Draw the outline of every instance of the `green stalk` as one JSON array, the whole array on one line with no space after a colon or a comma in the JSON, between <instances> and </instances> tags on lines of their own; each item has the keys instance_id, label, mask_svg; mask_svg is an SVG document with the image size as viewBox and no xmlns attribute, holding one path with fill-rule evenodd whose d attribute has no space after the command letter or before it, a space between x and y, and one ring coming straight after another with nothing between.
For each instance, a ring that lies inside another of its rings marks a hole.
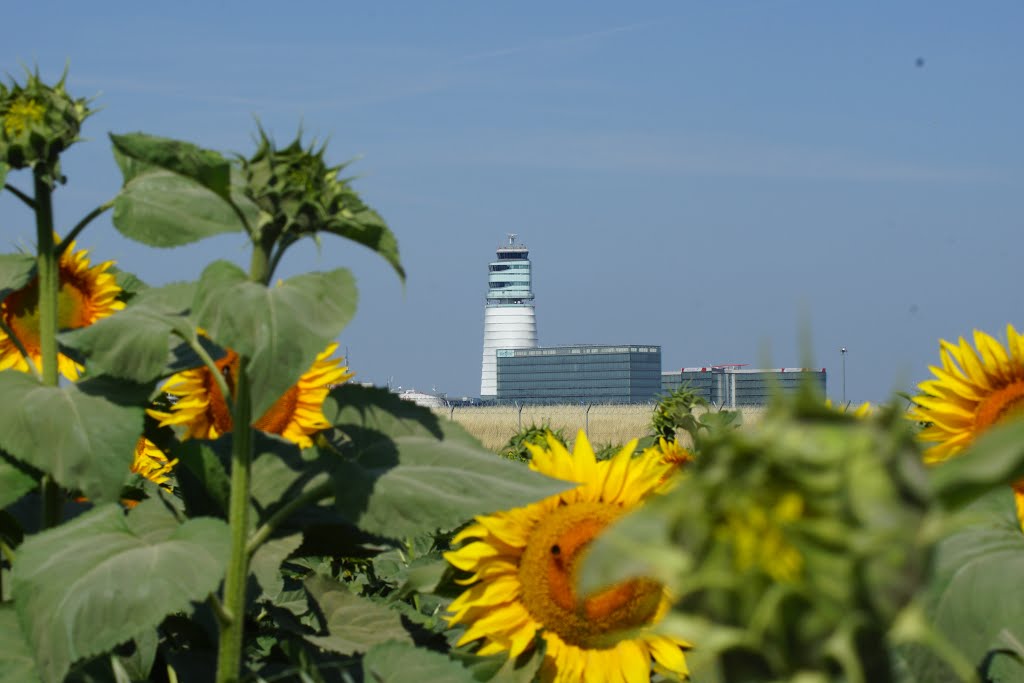
<instances>
[{"instance_id":1,"label":"green stalk","mask_svg":"<svg viewBox=\"0 0 1024 683\"><path fill-rule=\"evenodd\" d=\"M59 266L53 231L52 190L49 183L44 177L44 171L39 167L34 174L35 207L37 236L38 310L40 347L43 385L54 387L58 386L57 336L59 277ZM42 496L43 500L42 525L44 529L54 527L60 523L62 514L62 494L59 487L49 474L42 479Z\"/></svg>"},{"instance_id":2,"label":"green stalk","mask_svg":"<svg viewBox=\"0 0 1024 683\"><path fill-rule=\"evenodd\" d=\"M229 522L231 533L231 552L224 585L223 604L227 619L221 628L216 683L233 683L239 680L244 633L245 589L249 565L249 557L246 551L249 507L252 449L251 404L248 379L245 369L246 358L242 357L235 389L235 401L229 511Z\"/></svg>"},{"instance_id":3,"label":"green stalk","mask_svg":"<svg viewBox=\"0 0 1024 683\"><path fill-rule=\"evenodd\" d=\"M22 191L10 184L5 184L2 189L8 190L28 206L33 209L35 209L35 201Z\"/></svg>"},{"instance_id":4,"label":"green stalk","mask_svg":"<svg viewBox=\"0 0 1024 683\"><path fill-rule=\"evenodd\" d=\"M234 394L232 463L230 488L229 521L232 539L222 603L227 618L221 628L218 655L216 683L236 683L240 677L244 639L245 611L245 591L249 569L249 554L247 550L251 477L252 445L252 409L249 380L246 370L248 358L244 356L239 359L239 369ZM264 283L268 277L268 250L258 243L253 252L249 277L254 281Z\"/></svg>"}]
</instances>

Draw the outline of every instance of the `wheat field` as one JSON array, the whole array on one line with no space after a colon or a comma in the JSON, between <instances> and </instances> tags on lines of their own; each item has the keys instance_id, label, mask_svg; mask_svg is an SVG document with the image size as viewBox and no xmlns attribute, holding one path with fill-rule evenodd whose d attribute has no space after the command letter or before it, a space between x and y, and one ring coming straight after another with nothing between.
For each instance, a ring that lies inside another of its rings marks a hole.
<instances>
[{"instance_id":1,"label":"wheat field","mask_svg":"<svg viewBox=\"0 0 1024 683\"><path fill-rule=\"evenodd\" d=\"M452 412L448 409L436 409L437 414L447 419L451 417L490 450L497 451L520 429L535 425L561 429L572 444L579 430L585 430L595 448L610 444L618 445L651 433L650 423L655 404L637 404L633 405L593 405L588 412L585 405L546 405L524 406L520 417L519 409L513 406L458 407ZM764 409L759 407L742 408L743 424L757 423Z\"/></svg>"}]
</instances>

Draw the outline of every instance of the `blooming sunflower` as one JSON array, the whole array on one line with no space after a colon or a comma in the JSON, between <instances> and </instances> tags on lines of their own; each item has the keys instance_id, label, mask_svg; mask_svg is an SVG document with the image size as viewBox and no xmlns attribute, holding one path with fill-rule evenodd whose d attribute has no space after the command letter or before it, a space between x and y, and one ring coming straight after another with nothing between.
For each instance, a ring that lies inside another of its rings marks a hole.
<instances>
[{"instance_id":1,"label":"blooming sunflower","mask_svg":"<svg viewBox=\"0 0 1024 683\"><path fill-rule=\"evenodd\" d=\"M922 393L913 399L915 404L907 415L911 419L929 424L919 434L920 440L934 444L925 451L924 458L927 463L941 462L957 455L979 435L995 424L1024 416L1024 340L1011 325L1007 325L1007 346L982 331L974 330L974 348L961 336L957 345L940 339L942 367L929 366L934 378L918 385ZM1024 525L1024 481L1014 484L1018 516Z\"/></svg>"},{"instance_id":2,"label":"blooming sunflower","mask_svg":"<svg viewBox=\"0 0 1024 683\"><path fill-rule=\"evenodd\" d=\"M330 426L322 412L322 404L332 385L340 384L353 376L343 364L343 359L329 358L337 349L337 344L331 344L318 356L309 370L301 376L297 383L290 387L253 426L259 430L280 435L304 448L312 445L311 435ZM207 368L203 366L176 374L169 379L162 390L178 398L168 412L149 410L150 414L159 420L159 426L182 425L188 428L187 438L216 439L222 434L232 430L232 421L229 409L215 379ZM229 385L233 384L239 370L240 358L236 352L229 350L224 357L216 362L216 368L227 376Z\"/></svg>"},{"instance_id":3,"label":"blooming sunflower","mask_svg":"<svg viewBox=\"0 0 1024 683\"><path fill-rule=\"evenodd\" d=\"M72 242L59 259L58 329L65 330L85 327L124 308L124 303L117 298L121 292L113 274L107 272L114 262L110 261L91 266L87 250L73 251L76 243ZM29 283L8 295L0 304L0 317L21 343L37 369L41 369L41 345L39 329L38 293L38 278L33 278ZM8 335L0 328L0 370L15 369L25 372L29 370L28 362ZM82 367L63 354L58 354L58 371L71 381L78 380Z\"/></svg>"},{"instance_id":4,"label":"blooming sunflower","mask_svg":"<svg viewBox=\"0 0 1024 683\"><path fill-rule=\"evenodd\" d=\"M656 633L646 628L659 621L671 605L666 589L658 582L645 578L634 579L582 598L575 593L576 574L590 542L609 524L637 506L660 487L666 468L659 455L646 454L632 458L636 442L629 443L610 460L598 462L584 432L579 432L572 455L559 441L549 435L546 448L530 444L532 469L556 478L579 483L578 487L521 508L480 516L452 540L454 544L470 541L444 556L454 566L473 574L463 582L472 585L450 604L449 625L467 624L459 646L482 638L481 656L507 651L512 659L529 649L538 633L547 645L540 673L542 681L564 683L585 681L598 683L650 681L652 660L679 676L688 672L683 650L691 646L684 640Z\"/></svg>"},{"instance_id":5,"label":"blooming sunflower","mask_svg":"<svg viewBox=\"0 0 1024 683\"><path fill-rule=\"evenodd\" d=\"M141 436L136 445L133 462L130 468L131 472L139 475L159 485L165 485L169 479L169 475L178 460L169 460L163 452L147 438Z\"/></svg>"}]
</instances>

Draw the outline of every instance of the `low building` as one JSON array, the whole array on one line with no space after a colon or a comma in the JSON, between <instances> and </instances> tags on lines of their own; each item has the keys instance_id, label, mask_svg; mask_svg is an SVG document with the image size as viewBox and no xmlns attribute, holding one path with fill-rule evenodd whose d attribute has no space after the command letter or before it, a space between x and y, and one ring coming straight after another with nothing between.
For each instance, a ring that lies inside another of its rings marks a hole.
<instances>
[{"instance_id":1,"label":"low building","mask_svg":"<svg viewBox=\"0 0 1024 683\"><path fill-rule=\"evenodd\" d=\"M496 351L496 398L499 403L557 404L576 403L643 403L655 401L661 390L661 347L653 345L571 345L564 346L525 348L503 348Z\"/></svg>"},{"instance_id":2,"label":"low building","mask_svg":"<svg viewBox=\"0 0 1024 683\"><path fill-rule=\"evenodd\" d=\"M444 407L448 405L447 395L442 393L431 393L409 389L402 390L399 387L398 395L401 399L409 401L423 407L432 408Z\"/></svg>"},{"instance_id":3,"label":"low building","mask_svg":"<svg viewBox=\"0 0 1024 683\"><path fill-rule=\"evenodd\" d=\"M661 373L662 393L668 393L682 387L688 387L698 396L713 405L731 408L743 406L755 406L767 404L774 393L785 393L798 391L805 381L811 383L823 397L826 393L827 375L825 368L816 369L796 368L753 369L741 365L720 365L707 367L685 367L678 371Z\"/></svg>"}]
</instances>

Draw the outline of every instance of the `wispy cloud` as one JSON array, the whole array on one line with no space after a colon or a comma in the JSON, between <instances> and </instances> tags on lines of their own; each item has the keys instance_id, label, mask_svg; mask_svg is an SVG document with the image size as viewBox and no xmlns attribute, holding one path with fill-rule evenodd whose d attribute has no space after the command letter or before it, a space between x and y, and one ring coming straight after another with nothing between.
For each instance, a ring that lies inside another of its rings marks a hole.
<instances>
[{"instance_id":1,"label":"wispy cloud","mask_svg":"<svg viewBox=\"0 0 1024 683\"><path fill-rule=\"evenodd\" d=\"M466 55L457 59L452 63L457 64L493 59L519 53L547 50L568 46L574 44L586 42L613 35L630 32L653 26L656 22L649 22L635 23L586 33L554 37L519 45L502 48Z\"/></svg>"}]
</instances>

